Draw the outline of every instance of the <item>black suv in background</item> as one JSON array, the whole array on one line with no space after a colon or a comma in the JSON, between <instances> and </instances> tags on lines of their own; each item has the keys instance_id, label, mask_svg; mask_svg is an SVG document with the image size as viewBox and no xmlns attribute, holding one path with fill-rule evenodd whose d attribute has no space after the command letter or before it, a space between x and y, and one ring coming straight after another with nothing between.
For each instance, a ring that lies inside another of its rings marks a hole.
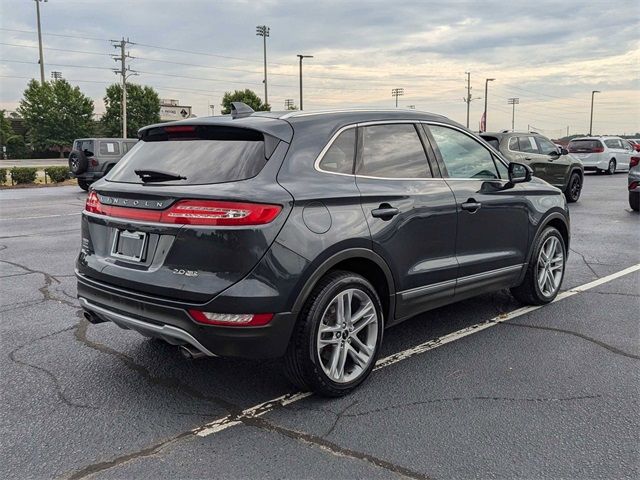
<instances>
[{"instance_id":1,"label":"black suv in background","mask_svg":"<svg viewBox=\"0 0 640 480\"><path fill-rule=\"evenodd\" d=\"M538 177L559 188L564 192L568 202L575 202L579 199L583 185L584 169L580 160L574 157L563 147L559 147L546 137L536 132L520 132L505 131L498 133L482 133L481 136L504 156L510 162L519 162L527 165L532 168L534 176Z\"/></svg>"},{"instance_id":2,"label":"black suv in background","mask_svg":"<svg viewBox=\"0 0 640 480\"><path fill-rule=\"evenodd\" d=\"M532 176L528 166L506 162L481 139L445 117L414 111L254 112L244 104L234 104L232 116L200 118L142 128L139 142L107 176L93 185L82 216L82 242L77 264L78 298L89 322L109 321L180 346L187 356L224 356L260 359L285 356L286 374L297 386L331 396L346 394L369 376L380 350L384 329L427 310L487 292L508 287L521 302L540 305L552 301L560 290L569 246L569 216L562 191Z\"/></svg>"}]
</instances>

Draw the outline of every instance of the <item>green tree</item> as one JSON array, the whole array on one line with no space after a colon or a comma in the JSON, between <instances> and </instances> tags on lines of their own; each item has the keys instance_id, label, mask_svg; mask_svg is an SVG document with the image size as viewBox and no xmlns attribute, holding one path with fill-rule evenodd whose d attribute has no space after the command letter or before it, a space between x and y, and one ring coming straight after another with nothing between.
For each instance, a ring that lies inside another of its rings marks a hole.
<instances>
[{"instance_id":1,"label":"green tree","mask_svg":"<svg viewBox=\"0 0 640 480\"><path fill-rule=\"evenodd\" d=\"M139 129L148 125L160 122L160 100L158 94L152 87L133 84L127 84L127 137L135 138ZM102 118L101 122L108 136L118 137L122 136L121 110L122 88L120 84L114 84L107 87L104 99L105 107L106 111Z\"/></svg>"},{"instance_id":2,"label":"green tree","mask_svg":"<svg viewBox=\"0 0 640 480\"><path fill-rule=\"evenodd\" d=\"M71 145L74 139L84 137L90 134L92 126L93 106L93 101L82 93L78 87L73 87L65 80L59 80L42 84L35 80L31 80L26 89L17 111L22 117L28 130L27 137L35 149L43 149L53 148L58 149L62 158L64 148Z\"/></svg>"},{"instance_id":3,"label":"green tree","mask_svg":"<svg viewBox=\"0 0 640 480\"><path fill-rule=\"evenodd\" d=\"M270 105L262 103L261 98L256 93L249 89L237 90L233 92L225 92L222 101L222 114L229 114L231 111L231 102L242 102L248 105L255 111L270 111Z\"/></svg>"}]
</instances>

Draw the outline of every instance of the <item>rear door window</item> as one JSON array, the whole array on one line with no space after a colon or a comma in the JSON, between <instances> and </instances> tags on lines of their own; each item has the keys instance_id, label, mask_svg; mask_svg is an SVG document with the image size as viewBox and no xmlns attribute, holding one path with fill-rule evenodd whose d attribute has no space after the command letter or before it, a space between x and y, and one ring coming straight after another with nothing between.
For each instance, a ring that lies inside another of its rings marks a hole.
<instances>
[{"instance_id":1,"label":"rear door window","mask_svg":"<svg viewBox=\"0 0 640 480\"><path fill-rule=\"evenodd\" d=\"M355 152L356 128L351 128L341 133L334 141L324 155L319 165L322 170L335 173L349 174L353 174Z\"/></svg>"},{"instance_id":2,"label":"rear door window","mask_svg":"<svg viewBox=\"0 0 640 480\"><path fill-rule=\"evenodd\" d=\"M432 176L423 145L417 132L416 127L412 124L387 124L362 127L362 148L356 171L358 175L381 178L428 178Z\"/></svg>"},{"instance_id":3,"label":"rear door window","mask_svg":"<svg viewBox=\"0 0 640 480\"><path fill-rule=\"evenodd\" d=\"M125 154L135 146L137 142L123 142L122 146L123 152L123 154Z\"/></svg>"},{"instance_id":4,"label":"rear door window","mask_svg":"<svg viewBox=\"0 0 640 480\"><path fill-rule=\"evenodd\" d=\"M256 176L268 161L265 155L265 139L262 133L254 130L232 127L190 126L169 126L155 128L145 132L142 138L114 168L107 177L107 181L127 183L143 183L134 170L152 170L179 175L187 179L162 181L161 185L188 185L221 183L244 180Z\"/></svg>"},{"instance_id":5,"label":"rear door window","mask_svg":"<svg viewBox=\"0 0 640 480\"><path fill-rule=\"evenodd\" d=\"M620 148L617 140L613 139L609 139L604 141L605 145L610 148Z\"/></svg>"},{"instance_id":6,"label":"rear door window","mask_svg":"<svg viewBox=\"0 0 640 480\"><path fill-rule=\"evenodd\" d=\"M519 151L526 153L539 153L537 145L534 136L519 136L518 139L519 147Z\"/></svg>"},{"instance_id":7,"label":"rear door window","mask_svg":"<svg viewBox=\"0 0 640 480\"><path fill-rule=\"evenodd\" d=\"M509 140L508 148L513 151L520 151L520 149L518 139L517 137L511 137Z\"/></svg>"},{"instance_id":8,"label":"rear door window","mask_svg":"<svg viewBox=\"0 0 640 480\"><path fill-rule=\"evenodd\" d=\"M118 142L114 141L100 141L100 155L120 155L120 147Z\"/></svg>"},{"instance_id":9,"label":"rear door window","mask_svg":"<svg viewBox=\"0 0 640 480\"><path fill-rule=\"evenodd\" d=\"M455 129L437 125L428 125L435 141L450 178L483 179L495 179L500 178L491 152L473 138Z\"/></svg>"}]
</instances>

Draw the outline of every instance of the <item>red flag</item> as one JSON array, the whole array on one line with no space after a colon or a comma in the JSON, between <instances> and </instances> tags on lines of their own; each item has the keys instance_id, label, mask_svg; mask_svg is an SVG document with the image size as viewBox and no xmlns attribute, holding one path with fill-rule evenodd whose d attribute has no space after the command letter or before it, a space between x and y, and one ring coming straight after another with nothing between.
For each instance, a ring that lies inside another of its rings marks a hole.
<instances>
[{"instance_id":1,"label":"red flag","mask_svg":"<svg viewBox=\"0 0 640 480\"><path fill-rule=\"evenodd\" d=\"M480 132L485 132L486 130L486 119L485 112L483 112L480 122Z\"/></svg>"}]
</instances>

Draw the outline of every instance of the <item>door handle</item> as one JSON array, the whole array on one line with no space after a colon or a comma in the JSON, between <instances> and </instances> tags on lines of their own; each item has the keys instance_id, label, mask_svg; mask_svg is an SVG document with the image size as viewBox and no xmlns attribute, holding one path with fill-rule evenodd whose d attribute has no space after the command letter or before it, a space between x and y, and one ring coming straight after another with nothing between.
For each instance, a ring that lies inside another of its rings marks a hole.
<instances>
[{"instance_id":1,"label":"door handle","mask_svg":"<svg viewBox=\"0 0 640 480\"><path fill-rule=\"evenodd\" d=\"M532 159L531 157L524 157L524 160L529 161L533 160Z\"/></svg>"},{"instance_id":2,"label":"door handle","mask_svg":"<svg viewBox=\"0 0 640 480\"><path fill-rule=\"evenodd\" d=\"M371 215L375 218L379 218L385 221L389 220L400 213L399 209L395 208L388 204L384 203L377 208L371 211Z\"/></svg>"},{"instance_id":3,"label":"door handle","mask_svg":"<svg viewBox=\"0 0 640 480\"><path fill-rule=\"evenodd\" d=\"M480 202L476 202L473 198L467 200L467 202L461 204L461 208L466 211L469 211L470 213L474 213L480 209L482 204Z\"/></svg>"}]
</instances>

